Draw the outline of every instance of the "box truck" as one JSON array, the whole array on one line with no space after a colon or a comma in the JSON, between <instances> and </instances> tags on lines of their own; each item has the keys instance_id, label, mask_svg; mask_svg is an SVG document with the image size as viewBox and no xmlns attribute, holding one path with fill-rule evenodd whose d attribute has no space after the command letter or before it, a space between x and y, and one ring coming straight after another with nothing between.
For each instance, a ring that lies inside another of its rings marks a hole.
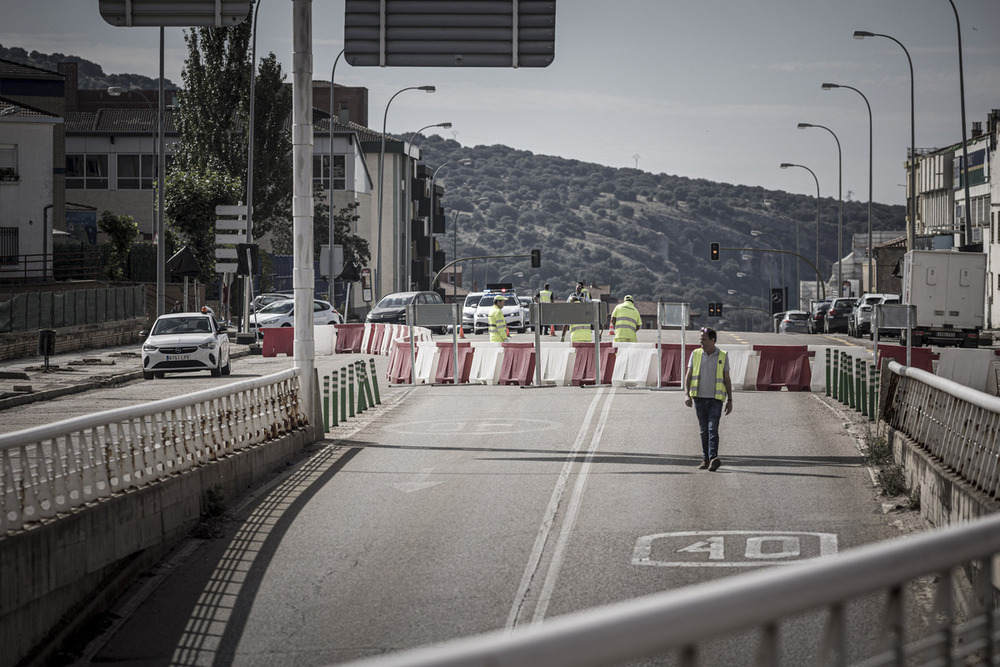
<instances>
[{"instance_id":1,"label":"box truck","mask_svg":"<svg viewBox=\"0 0 1000 667\"><path fill-rule=\"evenodd\" d=\"M903 303L916 307L915 322L912 330L913 346L930 345L978 347L984 318L987 257L985 253L913 250L905 253L903 267ZM905 329L901 337L905 345Z\"/></svg>"}]
</instances>

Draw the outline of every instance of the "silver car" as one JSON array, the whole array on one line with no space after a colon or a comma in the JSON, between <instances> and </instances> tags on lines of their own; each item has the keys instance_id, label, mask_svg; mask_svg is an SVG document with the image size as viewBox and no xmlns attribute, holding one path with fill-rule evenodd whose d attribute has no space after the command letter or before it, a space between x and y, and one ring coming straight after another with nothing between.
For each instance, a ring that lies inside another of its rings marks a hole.
<instances>
[{"instance_id":1,"label":"silver car","mask_svg":"<svg viewBox=\"0 0 1000 667\"><path fill-rule=\"evenodd\" d=\"M503 293L505 300L502 310L509 330L524 332L524 327L521 305L516 295L510 292ZM488 315L494 304L494 300L498 293L486 292L480 298L479 304L474 314L473 327L474 333L483 333L488 331L489 326Z\"/></svg>"},{"instance_id":2,"label":"silver car","mask_svg":"<svg viewBox=\"0 0 1000 667\"><path fill-rule=\"evenodd\" d=\"M778 333L782 334L797 333L809 333L808 325L810 313L802 310L791 310L783 313L779 325Z\"/></svg>"},{"instance_id":3,"label":"silver car","mask_svg":"<svg viewBox=\"0 0 1000 667\"><path fill-rule=\"evenodd\" d=\"M142 370L144 379L162 378L166 372L181 372L210 371L213 376L229 375L231 371L228 331L210 315L198 313L163 314L156 320L151 331L143 331L139 334L146 338L142 346Z\"/></svg>"}]
</instances>

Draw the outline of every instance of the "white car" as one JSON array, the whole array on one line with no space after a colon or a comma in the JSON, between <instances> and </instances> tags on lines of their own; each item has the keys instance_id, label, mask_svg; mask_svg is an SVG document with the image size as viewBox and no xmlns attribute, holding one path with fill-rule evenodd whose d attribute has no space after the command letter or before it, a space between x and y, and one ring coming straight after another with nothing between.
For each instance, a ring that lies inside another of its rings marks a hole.
<instances>
[{"instance_id":1,"label":"white car","mask_svg":"<svg viewBox=\"0 0 1000 667\"><path fill-rule=\"evenodd\" d=\"M250 317L249 330L254 331L259 328L294 327L294 299L287 299L269 304ZM342 324L343 320L341 315L329 302L321 300L313 300L313 320L315 325Z\"/></svg>"},{"instance_id":2,"label":"white car","mask_svg":"<svg viewBox=\"0 0 1000 667\"><path fill-rule=\"evenodd\" d=\"M506 300L502 309L508 329L512 331L516 330L522 332L524 331L524 325L521 305L516 294L508 292L503 294ZM481 296L473 318L473 333L481 333L488 332L489 325L488 316L494 304L497 293L487 292Z\"/></svg>"},{"instance_id":3,"label":"white car","mask_svg":"<svg viewBox=\"0 0 1000 667\"><path fill-rule=\"evenodd\" d=\"M162 314L156 321L151 331L140 332L145 338L142 348L142 370L144 379L162 378L166 372L192 372L209 370L214 377L229 375L231 371L228 331L210 315L199 313Z\"/></svg>"},{"instance_id":4,"label":"white car","mask_svg":"<svg viewBox=\"0 0 1000 667\"><path fill-rule=\"evenodd\" d=\"M484 292L470 292L467 296L464 302L463 309L463 328L464 332L471 333L474 329L475 314L482 296Z\"/></svg>"}]
</instances>

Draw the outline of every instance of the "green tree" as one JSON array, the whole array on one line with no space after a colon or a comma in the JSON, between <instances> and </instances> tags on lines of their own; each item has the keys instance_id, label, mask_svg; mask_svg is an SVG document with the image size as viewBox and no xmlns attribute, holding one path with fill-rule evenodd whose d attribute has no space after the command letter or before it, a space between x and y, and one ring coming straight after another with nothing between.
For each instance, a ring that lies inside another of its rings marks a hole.
<instances>
[{"instance_id":1,"label":"green tree","mask_svg":"<svg viewBox=\"0 0 1000 667\"><path fill-rule=\"evenodd\" d=\"M215 280L215 241L214 222L216 218L215 207L221 204L235 204L239 199L242 186L239 180L219 172L210 171L206 173L174 169L167 178L164 206L169 228L177 235L179 244L188 246L198 260L201 270L200 279L204 282Z\"/></svg>"},{"instance_id":2,"label":"green tree","mask_svg":"<svg viewBox=\"0 0 1000 667\"><path fill-rule=\"evenodd\" d=\"M371 259L369 241L351 231L361 216L357 213L359 202L351 202L334 214L334 231L336 243L344 246L344 266L354 263L361 267L366 266ZM314 194L313 245L313 259L318 261L321 247L329 242L329 207L318 195L318 189ZM283 255L292 255L294 250L291 224L282 224L273 228L272 245L276 254Z\"/></svg>"},{"instance_id":3,"label":"green tree","mask_svg":"<svg viewBox=\"0 0 1000 667\"><path fill-rule=\"evenodd\" d=\"M110 280L121 280L124 275L131 247L135 238L139 232L138 226L131 215L115 215L109 211L104 211L98 224L99 229L107 235L111 249L106 271Z\"/></svg>"}]
</instances>

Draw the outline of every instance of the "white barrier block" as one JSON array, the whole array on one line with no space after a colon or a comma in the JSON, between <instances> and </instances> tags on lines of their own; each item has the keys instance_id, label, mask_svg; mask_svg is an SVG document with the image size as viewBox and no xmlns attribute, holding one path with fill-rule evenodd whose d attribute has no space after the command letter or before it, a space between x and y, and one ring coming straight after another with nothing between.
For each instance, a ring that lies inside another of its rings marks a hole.
<instances>
[{"instance_id":1,"label":"white barrier block","mask_svg":"<svg viewBox=\"0 0 1000 667\"><path fill-rule=\"evenodd\" d=\"M496 385L499 381L503 352L502 344L494 342L472 343L474 350L469 378L469 384L481 384Z\"/></svg>"},{"instance_id":2,"label":"white barrier block","mask_svg":"<svg viewBox=\"0 0 1000 667\"><path fill-rule=\"evenodd\" d=\"M434 341L426 341L418 339L416 343L416 356L415 375L417 383L433 383L438 360L439 349Z\"/></svg>"},{"instance_id":3,"label":"white barrier block","mask_svg":"<svg viewBox=\"0 0 1000 667\"><path fill-rule=\"evenodd\" d=\"M544 343L541 347L542 381L543 385L567 386L571 384L573 367L575 360L575 348L569 342L554 342L552 343Z\"/></svg>"},{"instance_id":4,"label":"white barrier block","mask_svg":"<svg viewBox=\"0 0 1000 667\"><path fill-rule=\"evenodd\" d=\"M314 354L327 356L335 354L336 344L336 326L314 326L314 340L315 344L314 349Z\"/></svg>"},{"instance_id":5,"label":"white barrier block","mask_svg":"<svg viewBox=\"0 0 1000 667\"><path fill-rule=\"evenodd\" d=\"M729 358L731 383L734 391L740 390L755 389L759 355L751 346L743 345L732 346L728 345L719 345L720 349L725 349ZM682 369L682 377L686 376L687 368L687 359ZM694 346L692 350L698 347Z\"/></svg>"},{"instance_id":6,"label":"white barrier block","mask_svg":"<svg viewBox=\"0 0 1000 667\"><path fill-rule=\"evenodd\" d=\"M990 387L996 392L996 376L991 374L991 365L995 358L994 350L986 349L936 348L940 355L935 373L939 376L977 390L989 393Z\"/></svg>"},{"instance_id":7,"label":"white barrier block","mask_svg":"<svg viewBox=\"0 0 1000 667\"><path fill-rule=\"evenodd\" d=\"M362 353L367 353L369 343L375 332L377 324L364 323L364 332L362 338L361 349Z\"/></svg>"},{"instance_id":8,"label":"white barrier block","mask_svg":"<svg viewBox=\"0 0 1000 667\"><path fill-rule=\"evenodd\" d=\"M616 358L612 376L612 385L616 387L621 386L656 386L657 356L655 347L649 343L618 342L613 344L616 349Z\"/></svg>"}]
</instances>

